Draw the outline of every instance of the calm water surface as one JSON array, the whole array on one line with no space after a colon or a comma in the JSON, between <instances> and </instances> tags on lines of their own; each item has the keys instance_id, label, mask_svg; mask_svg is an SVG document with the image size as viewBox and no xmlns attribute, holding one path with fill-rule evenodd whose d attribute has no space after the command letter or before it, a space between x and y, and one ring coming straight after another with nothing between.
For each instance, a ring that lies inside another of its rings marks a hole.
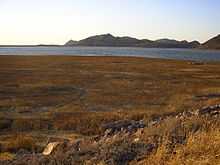
<instances>
[{"instance_id":1,"label":"calm water surface","mask_svg":"<svg viewBox=\"0 0 220 165\"><path fill-rule=\"evenodd\" d=\"M208 50L186 49L171 49L149 48L128 48L122 47L124 48L106 47L0 47L0 55L70 55L75 56L73 55L86 56L126 56L143 57L158 58L175 59L186 60L207 61L220 61L220 51Z\"/></svg>"}]
</instances>

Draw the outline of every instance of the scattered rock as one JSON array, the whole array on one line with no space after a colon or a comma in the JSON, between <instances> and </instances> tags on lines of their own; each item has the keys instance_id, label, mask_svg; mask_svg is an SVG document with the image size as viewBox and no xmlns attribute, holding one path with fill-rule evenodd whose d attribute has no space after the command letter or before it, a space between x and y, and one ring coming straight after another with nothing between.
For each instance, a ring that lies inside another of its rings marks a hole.
<instances>
[{"instance_id":1,"label":"scattered rock","mask_svg":"<svg viewBox=\"0 0 220 165\"><path fill-rule=\"evenodd\" d=\"M196 115L196 113L192 111L185 111L181 113L180 113L177 115L176 116L177 119L185 119Z\"/></svg>"},{"instance_id":2,"label":"scattered rock","mask_svg":"<svg viewBox=\"0 0 220 165\"><path fill-rule=\"evenodd\" d=\"M36 162L40 164L86 164L98 164L101 160L103 164L114 165L124 165L128 164L132 161L138 161L143 159L156 149L164 140L168 140L166 146L168 148L168 152L172 152L176 145L183 144L187 141L187 136L185 130L189 128L184 125L184 122L188 122L191 117L202 117L207 115L212 117L220 114L220 104L217 105L205 107L195 111L186 111L179 113L172 113L161 116L155 116L149 121L145 123L144 121L125 120L109 123L102 126L104 134L93 137L86 137L76 141L52 142L47 145L42 154L37 155L33 154L28 154L21 152L16 161L26 164L32 164ZM149 130L145 127L150 127L149 131L159 128L159 131L163 132L163 127L159 127L162 126L173 119L180 124L175 124L171 123L173 127L168 127L165 133L167 137L165 137L157 132L153 133L146 137L145 133ZM191 132L199 131L199 125L189 125Z\"/></svg>"},{"instance_id":3,"label":"scattered rock","mask_svg":"<svg viewBox=\"0 0 220 165\"><path fill-rule=\"evenodd\" d=\"M206 115L215 116L220 114L220 104L217 105L205 107L201 109L198 111L198 115Z\"/></svg>"},{"instance_id":4,"label":"scattered rock","mask_svg":"<svg viewBox=\"0 0 220 165\"><path fill-rule=\"evenodd\" d=\"M51 154L58 145L62 143L58 142L52 142L54 143L49 143L44 150L42 154L46 156Z\"/></svg>"},{"instance_id":5,"label":"scattered rock","mask_svg":"<svg viewBox=\"0 0 220 165\"><path fill-rule=\"evenodd\" d=\"M136 132L138 129L143 128L146 126L142 120L141 121L137 121L131 120L132 121L126 120L122 120L124 121L119 121L103 125L103 129L105 130L105 135L103 136L111 136L117 133L118 132L130 132L128 133Z\"/></svg>"},{"instance_id":6,"label":"scattered rock","mask_svg":"<svg viewBox=\"0 0 220 165\"><path fill-rule=\"evenodd\" d=\"M147 123L149 124L146 126L150 127L154 126L160 123L163 119L160 117L156 118L151 121Z\"/></svg>"}]
</instances>

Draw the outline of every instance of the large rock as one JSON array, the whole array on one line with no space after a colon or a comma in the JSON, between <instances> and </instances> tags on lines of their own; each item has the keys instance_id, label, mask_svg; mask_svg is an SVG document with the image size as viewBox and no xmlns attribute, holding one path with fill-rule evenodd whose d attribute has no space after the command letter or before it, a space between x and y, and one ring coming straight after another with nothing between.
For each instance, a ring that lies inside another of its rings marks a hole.
<instances>
[{"instance_id":1,"label":"large rock","mask_svg":"<svg viewBox=\"0 0 220 165\"><path fill-rule=\"evenodd\" d=\"M105 135L111 135L115 134L119 132L127 132L131 133L136 131L141 128L144 128L146 126L144 122L141 120L142 121L126 120L121 120L123 121L119 121L111 123L106 124L102 126L105 131Z\"/></svg>"},{"instance_id":2,"label":"large rock","mask_svg":"<svg viewBox=\"0 0 220 165\"><path fill-rule=\"evenodd\" d=\"M46 156L51 154L54 150L55 148L56 150L56 147L60 144L62 143L58 142L51 142L53 143L49 143L44 150L42 154Z\"/></svg>"}]
</instances>

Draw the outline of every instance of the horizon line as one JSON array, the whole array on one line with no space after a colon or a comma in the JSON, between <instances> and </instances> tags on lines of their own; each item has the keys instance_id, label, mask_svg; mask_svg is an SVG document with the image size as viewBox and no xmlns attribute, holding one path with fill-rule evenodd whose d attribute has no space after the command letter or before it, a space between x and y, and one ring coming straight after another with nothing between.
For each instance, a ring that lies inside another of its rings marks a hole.
<instances>
[{"instance_id":1,"label":"horizon line","mask_svg":"<svg viewBox=\"0 0 220 165\"><path fill-rule=\"evenodd\" d=\"M220 35L220 33L215 35L215 36L209 38L204 41L203 42L196 39L192 40L188 40L184 39L179 40L174 38L166 37L164 37L156 39L152 40L154 39L142 38L140 38L127 35L115 35L111 33L103 33L101 34L89 35L88 37L84 37L84 38L78 40L72 39L72 38L66 41L65 42L65 43L60 44L50 43L44 43L28 44L0 44L0 47L7 46L35 46L47 45L50 46L64 46L66 42L70 41L73 40L71 41L76 41L76 42L92 37L104 35L112 35L114 37L128 37L140 40L144 40L147 39L145 40L155 41L165 39L169 40L184 41L192 42L195 41L200 42L198 43L203 44L213 38L219 35Z\"/></svg>"}]
</instances>

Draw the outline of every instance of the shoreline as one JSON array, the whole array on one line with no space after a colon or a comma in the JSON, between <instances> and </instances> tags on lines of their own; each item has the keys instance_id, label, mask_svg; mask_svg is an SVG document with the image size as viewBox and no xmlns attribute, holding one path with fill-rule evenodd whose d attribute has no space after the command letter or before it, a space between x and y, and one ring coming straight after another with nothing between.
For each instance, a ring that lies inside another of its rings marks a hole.
<instances>
[{"instance_id":1,"label":"shoreline","mask_svg":"<svg viewBox=\"0 0 220 165\"><path fill-rule=\"evenodd\" d=\"M164 49L146 48L148 49L142 48L115 48L101 47L103 48L97 47L84 47L86 48L78 47L74 47L70 48L66 47L29 47L31 48L25 47L27 48L0 48L0 56L41 56L39 57L48 56L69 56L96 57L121 57L125 58L128 57L141 58L168 59L186 61L210 62L213 62L220 61L220 51L216 50L212 50L190 49Z\"/></svg>"},{"instance_id":2,"label":"shoreline","mask_svg":"<svg viewBox=\"0 0 220 165\"><path fill-rule=\"evenodd\" d=\"M85 46L81 45L73 46L57 45L0 45L0 48L23 48L28 47L26 48L35 47L36 47L55 48L53 47L62 48L78 48L76 47L84 48L88 48L86 47L93 48L132 48L130 49L134 48L139 49L139 48L142 49L166 49L164 50L169 49L177 49L190 50L194 50L211 51L220 51L220 49L201 48L189 48L173 47L147 47L131 46Z\"/></svg>"},{"instance_id":3,"label":"shoreline","mask_svg":"<svg viewBox=\"0 0 220 165\"><path fill-rule=\"evenodd\" d=\"M0 59L3 58L19 58L19 59L23 57L28 58L48 58L52 59L59 58L65 58L74 59L72 58L81 59L115 59L126 60L130 59L137 60L150 61L167 62L171 61L176 62L190 63L199 64L209 64L207 63L214 64L220 64L220 61L216 61L210 60L211 61L203 60L197 60L179 59L166 58L148 57L144 57L126 56L102 56L94 55L89 56L85 55L86 56L78 55L0 55Z\"/></svg>"}]
</instances>

